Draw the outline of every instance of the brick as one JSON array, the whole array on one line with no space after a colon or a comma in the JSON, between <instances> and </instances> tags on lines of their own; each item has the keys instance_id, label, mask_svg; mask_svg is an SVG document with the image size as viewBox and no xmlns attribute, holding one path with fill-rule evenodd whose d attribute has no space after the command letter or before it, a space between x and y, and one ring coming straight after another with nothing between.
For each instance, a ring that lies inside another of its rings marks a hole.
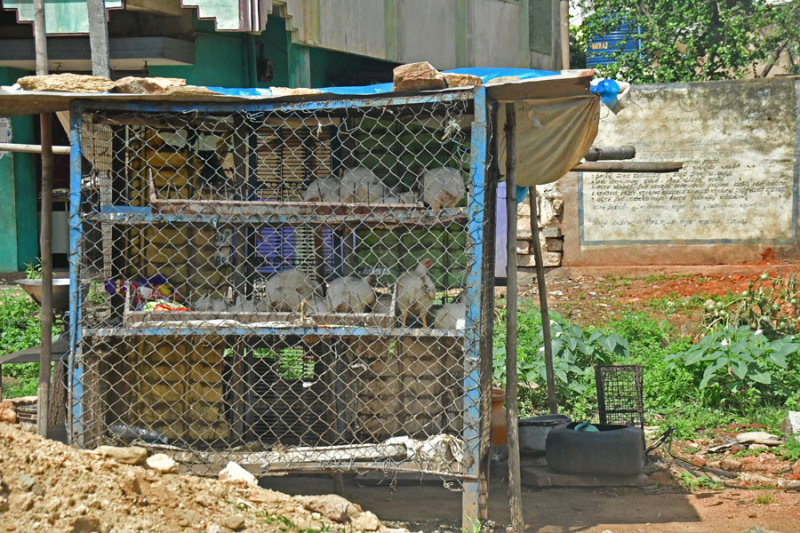
<instances>
[{"instance_id":1,"label":"brick","mask_svg":"<svg viewBox=\"0 0 800 533\"><path fill-rule=\"evenodd\" d=\"M562 238L547 238L545 245L547 252L562 252L563 248L564 242Z\"/></svg>"},{"instance_id":2,"label":"brick","mask_svg":"<svg viewBox=\"0 0 800 533\"><path fill-rule=\"evenodd\" d=\"M188 379L193 382L201 382L213 385L218 384L222 381L222 373L218 366L213 366L197 363L190 365L189 377Z\"/></svg>"},{"instance_id":3,"label":"brick","mask_svg":"<svg viewBox=\"0 0 800 533\"><path fill-rule=\"evenodd\" d=\"M543 267L556 267L561 265L562 254L558 252L543 252ZM535 267L535 259L533 255L518 255L518 266L523 267Z\"/></svg>"},{"instance_id":4,"label":"brick","mask_svg":"<svg viewBox=\"0 0 800 533\"><path fill-rule=\"evenodd\" d=\"M531 242L527 240L517 240L517 253L525 255L531 253Z\"/></svg>"},{"instance_id":5,"label":"brick","mask_svg":"<svg viewBox=\"0 0 800 533\"><path fill-rule=\"evenodd\" d=\"M560 227L556 226L549 226L541 229L541 236L548 238L561 237L561 231Z\"/></svg>"}]
</instances>

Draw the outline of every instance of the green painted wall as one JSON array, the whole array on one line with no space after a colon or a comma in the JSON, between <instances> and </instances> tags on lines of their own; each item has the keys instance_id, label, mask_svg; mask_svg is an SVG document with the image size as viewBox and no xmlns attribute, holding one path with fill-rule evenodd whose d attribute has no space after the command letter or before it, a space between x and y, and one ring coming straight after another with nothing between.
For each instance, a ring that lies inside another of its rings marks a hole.
<instances>
[{"instance_id":1,"label":"green painted wall","mask_svg":"<svg viewBox=\"0 0 800 533\"><path fill-rule=\"evenodd\" d=\"M249 43L247 34L224 34L199 32L195 42L195 64L191 66L152 66L147 70L151 76L177 77L186 79L188 84L233 87L248 87L255 80L250 67L255 70L255 62L247 62Z\"/></svg>"},{"instance_id":2,"label":"green painted wall","mask_svg":"<svg viewBox=\"0 0 800 533\"><path fill-rule=\"evenodd\" d=\"M37 171L36 156L32 154L8 154L0 160L0 198L3 204L0 213L0 272L7 273L24 269L26 263L34 262L39 255L37 204ZM13 135L12 142L25 143L33 143L37 142L34 136L34 117L20 117L11 119L11 123ZM18 78L30 73L18 69L0 68L0 84L7 85L14 83Z\"/></svg>"}]
</instances>

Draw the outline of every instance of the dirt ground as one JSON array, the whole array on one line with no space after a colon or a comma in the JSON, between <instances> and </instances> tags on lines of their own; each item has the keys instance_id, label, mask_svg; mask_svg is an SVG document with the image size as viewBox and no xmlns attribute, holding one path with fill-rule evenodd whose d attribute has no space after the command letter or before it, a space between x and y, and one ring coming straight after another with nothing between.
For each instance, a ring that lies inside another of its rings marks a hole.
<instances>
[{"instance_id":1,"label":"dirt ground","mask_svg":"<svg viewBox=\"0 0 800 533\"><path fill-rule=\"evenodd\" d=\"M381 524L376 517L339 497L295 497L250 485L243 481L228 481L167 473L122 463L93 451L82 451L22 430L18 425L0 423L0 531L21 532L47 531L76 533L171 532L225 533L232 531L315 531L364 530L395 533Z\"/></svg>"},{"instance_id":2,"label":"dirt ground","mask_svg":"<svg viewBox=\"0 0 800 533\"><path fill-rule=\"evenodd\" d=\"M690 532L741 533L754 528L785 533L800 532L800 494L794 491L741 489L701 490L692 494L678 487L661 487L654 484L651 488L575 488L523 489L523 505L525 521L529 531L545 533L576 532L616 533L643 532L647 533ZM399 521L410 530L437 531L460 531L461 495L444 488L441 483L412 481L399 482L395 492L390 489L386 480L380 482L370 478L346 483L344 496L378 515L385 521ZM307 476L294 476L282 478L264 478L261 485L292 494L328 489L330 481L323 478ZM489 514L495 531L504 531L504 525L509 523L507 487L503 482L493 482L490 488Z\"/></svg>"}]
</instances>

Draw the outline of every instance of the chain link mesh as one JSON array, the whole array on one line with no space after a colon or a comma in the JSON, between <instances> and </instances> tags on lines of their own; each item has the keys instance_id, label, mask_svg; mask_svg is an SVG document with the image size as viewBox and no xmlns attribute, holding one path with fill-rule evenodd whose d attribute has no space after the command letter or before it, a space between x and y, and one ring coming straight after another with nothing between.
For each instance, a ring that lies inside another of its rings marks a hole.
<instances>
[{"instance_id":1,"label":"chain link mesh","mask_svg":"<svg viewBox=\"0 0 800 533\"><path fill-rule=\"evenodd\" d=\"M465 444L465 406L466 279L477 267L469 234L471 100L464 97L435 103L314 109L295 106L260 112L152 112L85 109L81 119L82 173L78 269L80 343L75 349L72 434L82 446L140 441L172 451L184 461L214 469L229 459L267 471L325 469L423 471L459 476L467 471L471 457Z\"/></svg>"}]
</instances>

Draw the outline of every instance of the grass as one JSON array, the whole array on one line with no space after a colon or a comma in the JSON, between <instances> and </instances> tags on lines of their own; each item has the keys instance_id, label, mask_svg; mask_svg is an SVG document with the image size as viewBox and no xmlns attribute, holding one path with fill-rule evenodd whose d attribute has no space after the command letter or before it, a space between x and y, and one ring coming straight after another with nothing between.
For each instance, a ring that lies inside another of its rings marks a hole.
<instances>
[{"instance_id":1,"label":"grass","mask_svg":"<svg viewBox=\"0 0 800 533\"><path fill-rule=\"evenodd\" d=\"M41 337L41 329L39 319L39 307L26 295L15 287L0 287L0 356L28 348L39 344ZM20 364L7 364L2 366L2 374L6 379L7 384L3 388L3 398L11 398L36 394L39 367L38 363L24 363Z\"/></svg>"},{"instance_id":2,"label":"grass","mask_svg":"<svg viewBox=\"0 0 800 533\"><path fill-rule=\"evenodd\" d=\"M758 504L769 504L774 502L773 498L771 494L765 494L758 496L755 501Z\"/></svg>"}]
</instances>

